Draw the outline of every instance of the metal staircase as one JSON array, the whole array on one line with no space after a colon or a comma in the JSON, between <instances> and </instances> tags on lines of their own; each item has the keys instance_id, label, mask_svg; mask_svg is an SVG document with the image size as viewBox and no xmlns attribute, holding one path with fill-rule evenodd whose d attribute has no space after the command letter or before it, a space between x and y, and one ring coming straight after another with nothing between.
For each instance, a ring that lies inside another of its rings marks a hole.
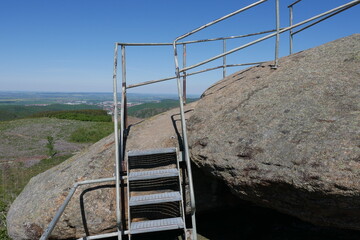
<instances>
[{"instance_id":1,"label":"metal staircase","mask_svg":"<svg viewBox=\"0 0 360 240\"><path fill-rule=\"evenodd\" d=\"M169 148L167 149L160 149L145 151L130 151L126 154L128 178L127 179L127 186L128 205L127 205L129 232L128 236L130 240L132 235L145 233L174 230L183 230L183 236L186 236L185 215L184 211L185 207L183 199L183 192L181 186L181 173L179 161L179 154L175 148Z\"/></svg>"},{"instance_id":2,"label":"metal staircase","mask_svg":"<svg viewBox=\"0 0 360 240\"><path fill-rule=\"evenodd\" d=\"M290 23L288 27L280 28L279 0L273 0L276 11L276 29L243 35L187 41L179 41L217 23L268 1L269 0L258 0L258 1L202 26L176 38L172 43L115 43L113 82L114 110L115 165L116 167L114 177L82 181L74 184L65 200L44 232L40 239L44 240L48 239L73 195L79 186L90 184L96 184L108 182L115 182L116 192L116 232L107 233L81 238L83 240L98 239L115 237L119 240L128 239L159 233L169 234L174 233L186 240L190 239L197 240L194 190L187 137L184 104L186 100L186 77L218 69L222 69L225 78L227 67L236 67L248 65L257 65L263 62L227 64L226 56L268 39L275 37L275 58L272 68L276 69L278 65L279 35L285 32L290 31L290 53L292 53L293 36L302 31L343 11L360 4L360 0L352 0L347 3L295 24L292 23L293 13L293 6L302 0L297 0L288 6L290 11ZM126 137L128 133L127 118L127 89L128 89L169 80L176 80L178 92L181 121L181 133L179 137L179 145L181 152L176 148L126 151ZM174 53L175 71L175 76L128 85L126 79L126 58L125 49L131 46L162 46L171 47ZM223 53L186 67L186 45L194 44L220 40L223 44ZM226 50L226 40L269 34L230 50ZM119 106L117 85L118 55L119 45L121 50L121 114L118 113ZM189 71L220 58L224 59L222 65L192 72ZM182 47L182 69L179 65L178 47ZM148 237L148 239L160 239L157 237ZM119 122L118 118L119 114L121 118Z\"/></svg>"}]
</instances>

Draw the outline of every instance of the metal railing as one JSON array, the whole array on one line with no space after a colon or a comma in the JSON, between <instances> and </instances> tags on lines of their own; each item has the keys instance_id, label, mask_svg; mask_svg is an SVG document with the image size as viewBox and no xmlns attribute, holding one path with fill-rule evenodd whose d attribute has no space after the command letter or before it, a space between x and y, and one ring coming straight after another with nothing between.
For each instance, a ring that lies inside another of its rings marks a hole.
<instances>
[{"instance_id":1,"label":"metal railing","mask_svg":"<svg viewBox=\"0 0 360 240\"><path fill-rule=\"evenodd\" d=\"M319 23L336 15L360 3L358 2L360 1L352 1L348 3L341 6L337 8L333 11L328 11L328 13L324 15L323 15L316 21L293 32L293 28L290 29L289 40L290 55L291 54L293 53L293 36ZM303 0L297 0L288 6L289 10L289 22L290 26L293 26L293 10L294 6L302 1Z\"/></svg>"},{"instance_id":2,"label":"metal railing","mask_svg":"<svg viewBox=\"0 0 360 240\"><path fill-rule=\"evenodd\" d=\"M320 14L296 24L292 24L288 27L280 28L280 23L279 0L275 0L276 18L276 30L271 30L239 36L199 40L183 42L179 42L180 40L192 35L206 28L238 14L244 11L267 1L268 0L260 0L250 5L204 25L196 29L176 38L172 44L174 53L175 71L176 76L156 80L152 80L127 86L126 83L125 68L125 46L167 46L171 44L167 43L143 43L139 44L117 43L115 49L120 45L122 49L123 68L122 89L122 113L124 113L126 106L126 89L176 79L180 106L181 125L182 131L183 157L185 160L189 179L190 201L192 213L192 224L194 233L196 236L196 229L195 212L196 210L191 165L189 154L189 149L187 140L186 123L184 111L184 105L186 93L186 76L194 75L200 73L221 68L223 69L223 77L226 77L226 67L245 65L245 64L226 65L226 56L233 53L270 38L276 37L274 65L271 67L276 69L278 67L279 47L279 38L280 34L306 24L320 18L320 20L307 26L302 29L297 31L293 35L326 19L336 14L360 3L360 0L356 0L343 5ZM186 45L188 44L212 41L217 41L222 39L223 43L223 53L198 63L190 66L186 66ZM249 36L259 35L266 33L271 33L265 36L241 46L228 51L226 51L226 40ZM196 68L220 58L223 58L223 65L206 69L191 73L187 73L187 71ZM177 49L178 45L183 45L183 68L180 70ZM126 114L122 114L121 125L125 127L126 118ZM124 144L120 144L120 150L124 155ZM247 63L250 65L262 63L261 61L257 63ZM181 86L181 78L183 78L183 83ZM124 141L123 135L119 137Z\"/></svg>"},{"instance_id":3,"label":"metal railing","mask_svg":"<svg viewBox=\"0 0 360 240\"><path fill-rule=\"evenodd\" d=\"M73 187L70 190L66 198L63 203L60 207L56 213L54 217L40 238L40 240L44 240L48 239L48 238L55 227L56 224L59 220L61 216L71 199L78 187L82 185L100 183L112 181L115 181L115 178L102 178L104 179L89 180L75 183Z\"/></svg>"},{"instance_id":4,"label":"metal railing","mask_svg":"<svg viewBox=\"0 0 360 240\"><path fill-rule=\"evenodd\" d=\"M193 235L196 239L195 205L195 201L188 144L187 139L186 124L184 110L184 104L186 101L186 77L218 69L222 69L223 73L223 77L226 77L226 71L228 67L233 67L262 64L265 61L251 63L233 64L227 64L226 60L226 56L263 41L276 36L275 47L275 56L273 68L278 68L279 46L279 35L290 30L290 54L292 53L293 45L293 36L298 33L356 5L360 3L360 0L354 0L325 12L293 25L293 6L303 0L298 0L289 5L289 22L290 26L284 28L280 28L280 23L279 0L275 0L276 18L276 29L236 36L178 42L183 39L208 27L256 6L269 0L261 0L256 2L198 28L178 37L171 43L115 43L113 78L114 114L115 162L116 167L115 174L115 178L108 178L84 181L74 184L64 202L58 210L54 218L44 232L40 239L45 240L48 238L76 190L81 185L99 183L110 181L115 181L116 187L116 211L117 231L113 233L102 234L95 236L88 236L81 239L98 239L116 236L121 240L123 235L128 234L128 230L123 230L122 226L121 211L121 202L122 202L120 189L122 184L121 181L127 176L123 176L123 171L121 167L123 165L125 149L125 132L127 128L127 89L176 79L180 106L181 125L183 138L183 157L185 160L189 178L190 198L192 213L192 224L194 231ZM175 70L175 76L128 85L126 79L126 46L172 46L174 54ZM200 43L211 41L222 41L222 47L223 53L190 66L186 66L186 45ZM117 80L118 58L118 49L120 45L121 51L121 72L122 70L120 129L118 127L118 94ZM266 34L270 34L230 50L226 50L226 41L228 40L253 36ZM222 65L188 73L188 71L213 61L220 58L223 58ZM180 69L177 51L178 45L183 47L183 65ZM295 31L292 30L301 26L302 28ZM181 77L183 81L181 85ZM308 23L309 25L303 26Z\"/></svg>"}]
</instances>

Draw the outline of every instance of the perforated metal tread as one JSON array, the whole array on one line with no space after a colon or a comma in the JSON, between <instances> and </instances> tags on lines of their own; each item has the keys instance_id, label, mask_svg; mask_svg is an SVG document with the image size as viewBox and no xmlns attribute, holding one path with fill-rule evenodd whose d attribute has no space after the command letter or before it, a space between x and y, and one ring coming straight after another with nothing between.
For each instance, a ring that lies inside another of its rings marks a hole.
<instances>
[{"instance_id":1,"label":"perforated metal tread","mask_svg":"<svg viewBox=\"0 0 360 240\"><path fill-rule=\"evenodd\" d=\"M128 151L128 155L129 157L136 156L149 155L158 154L175 153L176 153L176 148L161 148L163 149L159 149L143 150L136 150Z\"/></svg>"},{"instance_id":2,"label":"perforated metal tread","mask_svg":"<svg viewBox=\"0 0 360 240\"><path fill-rule=\"evenodd\" d=\"M178 218L171 218L155 220L148 221L136 222L131 223L130 228L130 233L132 234L136 234L152 232L162 231L179 229L183 229L184 227L184 223L182 218L180 217L176 217Z\"/></svg>"},{"instance_id":3,"label":"perforated metal tread","mask_svg":"<svg viewBox=\"0 0 360 240\"><path fill-rule=\"evenodd\" d=\"M160 178L175 177L179 175L179 173L178 169L174 168L170 169L165 169L146 171L130 172L128 179L131 181L142 180L155 179Z\"/></svg>"},{"instance_id":4,"label":"perforated metal tread","mask_svg":"<svg viewBox=\"0 0 360 240\"><path fill-rule=\"evenodd\" d=\"M160 203L171 202L180 201L181 199L181 194L178 192L164 192L166 193L154 194L138 196L134 196L130 198L129 206L135 206L152 204L156 204Z\"/></svg>"}]
</instances>

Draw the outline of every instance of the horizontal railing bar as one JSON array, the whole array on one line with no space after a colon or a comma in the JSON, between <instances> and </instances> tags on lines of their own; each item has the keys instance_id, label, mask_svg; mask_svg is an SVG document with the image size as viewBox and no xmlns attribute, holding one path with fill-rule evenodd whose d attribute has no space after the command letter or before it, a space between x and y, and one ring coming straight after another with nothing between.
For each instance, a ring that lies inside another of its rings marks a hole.
<instances>
[{"instance_id":1,"label":"horizontal railing bar","mask_svg":"<svg viewBox=\"0 0 360 240\"><path fill-rule=\"evenodd\" d=\"M176 42L181 39L191 35L201 30L210 26L226 19L246 10L258 5L262 3L268 1L266 0L261 0L257 2L256 2L234 12L229 14L209 23L202 26L192 31L177 38L176 39L173 43L121 43L117 42L116 44L118 45L131 46L162 46L186 44L193 42L193 41L177 43ZM195 41L196 42L203 42L207 40L197 40L199 41ZM249 36L257 35L263 33L259 33L257 34L250 34ZM236 38L238 37L229 37L229 39ZM216 40L208 39L211 41L215 41ZM221 38L217 40L222 40L222 38ZM244 36L238 36L241 37L246 37Z\"/></svg>"},{"instance_id":2,"label":"horizontal railing bar","mask_svg":"<svg viewBox=\"0 0 360 240\"><path fill-rule=\"evenodd\" d=\"M103 178L105 179L88 180L75 183L71 189L63 203L60 207L56 213L54 217L48 226L45 230L40 239L41 240L47 240L51 233L55 227L56 224L60 218L71 199L75 192L78 187L82 185L89 184L106 182L111 181L115 181L115 178Z\"/></svg>"},{"instance_id":3,"label":"horizontal railing bar","mask_svg":"<svg viewBox=\"0 0 360 240\"><path fill-rule=\"evenodd\" d=\"M87 180L76 183L77 184L80 186L81 185L91 184L98 183L113 181L115 181L115 177L111 177L113 178L106 178L91 180Z\"/></svg>"},{"instance_id":4,"label":"horizontal railing bar","mask_svg":"<svg viewBox=\"0 0 360 240\"><path fill-rule=\"evenodd\" d=\"M137 87L151 84L161 82L170 80L175 79L177 78L175 77L168 77L170 78L165 78L157 80L152 80L140 83L129 85L125 88L133 88Z\"/></svg>"},{"instance_id":5,"label":"horizontal railing bar","mask_svg":"<svg viewBox=\"0 0 360 240\"><path fill-rule=\"evenodd\" d=\"M174 45L171 43L125 43L117 42L116 44L120 46L122 45L125 46L163 46Z\"/></svg>"},{"instance_id":6,"label":"horizontal railing bar","mask_svg":"<svg viewBox=\"0 0 360 240\"><path fill-rule=\"evenodd\" d=\"M266 61L262 62L247 63L241 64L233 64L225 65L225 66L223 65L219 66L206 69L202 70L196 72L188 73L185 75L188 76L195 75L201 73L214 70L219 69L225 67L235 67L242 66L255 65L265 63Z\"/></svg>"},{"instance_id":7,"label":"horizontal railing bar","mask_svg":"<svg viewBox=\"0 0 360 240\"><path fill-rule=\"evenodd\" d=\"M84 237L77 239L80 240L85 240L83 239L90 240L97 239L108 238L118 236L118 232L114 232L112 233L108 233L102 234L91 236Z\"/></svg>"},{"instance_id":8,"label":"horizontal railing bar","mask_svg":"<svg viewBox=\"0 0 360 240\"><path fill-rule=\"evenodd\" d=\"M255 44L270 38L276 36L277 32L275 32L246 44L216 56L201 62L185 68L181 69L180 68L180 72L184 72L197 67L205 64L235 52ZM324 16L339 10L340 9L358 2L360 3L360 0L355 0L351 2L335 8L318 15L315 16L301 22L288 27L286 27L279 31L279 33L282 33L307 23Z\"/></svg>"},{"instance_id":9,"label":"horizontal railing bar","mask_svg":"<svg viewBox=\"0 0 360 240\"><path fill-rule=\"evenodd\" d=\"M188 41L178 42L177 41L176 45L190 44L195 43L199 43L211 41L217 41L224 40L241 38L259 35L276 31L276 29L271 29L273 30L268 30L260 32L247 34L234 36L224 37L215 38L209 39L204 39ZM131 46L169 46L174 44L172 43L117 43L118 45Z\"/></svg>"},{"instance_id":10,"label":"horizontal railing bar","mask_svg":"<svg viewBox=\"0 0 360 240\"><path fill-rule=\"evenodd\" d=\"M89 236L80 238L77 240L82 240L86 239L87 240L100 239L113 237L118 236L118 232L111 232L113 233L98 234L100 235ZM129 233L129 232L127 229L125 232L124 230L124 235L128 235Z\"/></svg>"},{"instance_id":11,"label":"horizontal railing bar","mask_svg":"<svg viewBox=\"0 0 360 240\"><path fill-rule=\"evenodd\" d=\"M303 0L298 0L292 3L293 4L288 5L288 9L289 8L293 6Z\"/></svg>"},{"instance_id":12,"label":"horizontal railing bar","mask_svg":"<svg viewBox=\"0 0 360 240\"><path fill-rule=\"evenodd\" d=\"M264 62L260 62L248 63L238 64L222 65L220 66L207 69L198 71L197 72L187 73L186 76L189 76L194 75L208 71L214 70L225 67L234 67L241 66L254 65L264 63L267 61L262 61ZM176 79L176 77L168 77L170 78L165 78L157 80L152 80L135 84L129 85L127 87L128 89L146 85L152 84L165 81ZM182 78L185 75L181 75ZM126 177L125 175L123 178Z\"/></svg>"},{"instance_id":13,"label":"horizontal railing bar","mask_svg":"<svg viewBox=\"0 0 360 240\"><path fill-rule=\"evenodd\" d=\"M329 15L324 17L325 18L319 19L319 20L304 27L292 33L292 35L294 35L301 32L306 29L311 27L325 20L342 12L360 3L360 2L356 3L355 3L349 6L344 7L344 8L337 11Z\"/></svg>"},{"instance_id":14,"label":"horizontal railing bar","mask_svg":"<svg viewBox=\"0 0 360 240\"><path fill-rule=\"evenodd\" d=\"M173 44L177 42L181 39L185 38L191 35L208 27L222 21L235 15L246 10L247 10L260 4L267 1L268 0L261 0L257 2L256 2L245 7L235 11L229 14L215 20L193 30L185 34L180 36L175 39Z\"/></svg>"},{"instance_id":15,"label":"horizontal railing bar","mask_svg":"<svg viewBox=\"0 0 360 240\"><path fill-rule=\"evenodd\" d=\"M234 36L224 37L209 39L205 39L189 41L179 42L175 43L178 45L184 44L199 43L210 41L215 41L224 40L233 39L242 38L246 37L259 35L267 33L274 32L277 30L275 29L271 29L273 30L268 30L260 32L247 34L243 35Z\"/></svg>"},{"instance_id":16,"label":"horizontal railing bar","mask_svg":"<svg viewBox=\"0 0 360 240\"><path fill-rule=\"evenodd\" d=\"M259 62L248 63L238 64L234 64L226 65L226 67L232 67L243 66L252 65L256 65L268 62L269 61L263 61Z\"/></svg>"}]
</instances>

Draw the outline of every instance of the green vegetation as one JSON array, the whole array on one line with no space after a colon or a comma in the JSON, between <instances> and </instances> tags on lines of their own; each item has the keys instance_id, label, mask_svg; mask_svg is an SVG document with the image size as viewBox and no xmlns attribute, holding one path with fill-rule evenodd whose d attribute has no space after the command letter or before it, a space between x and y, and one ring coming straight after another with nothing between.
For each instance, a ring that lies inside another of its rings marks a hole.
<instances>
[{"instance_id":1,"label":"green vegetation","mask_svg":"<svg viewBox=\"0 0 360 240\"><path fill-rule=\"evenodd\" d=\"M0 121L5 121L18 119L28 117L35 114L36 113L48 111L58 111L88 109L99 109L99 107L95 105L88 105L82 104L78 105L56 104L49 104L51 105L43 106L35 106L13 105L0 105Z\"/></svg>"},{"instance_id":2,"label":"green vegetation","mask_svg":"<svg viewBox=\"0 0 360 240\"><path fill-rule=\"evenodd\" d=\"M49 159L42 159L39 163L28 168L24 167L22 163L2 163L0 166L0 231L0 239L5 240L11 239L7 236L6 223L6 214L10 206L11 202L15 200L16 196L22 191L31 178L45 171L71 157L71 155L65 155L61 156L57 156Z\"/></svg>"},{"instance_id":3,"label":"green vegetation","mask_svg":"<svg viewBox=\"0 0 360 240\"><path fill-rule=\"evenodd\" d=\"M110 122L112 121L112 117L104 110L96 109L85 109L83 110L75 110L53 111L48 111L36 113L30 116L30 117L34 118L41 117L45 117L62 119L77 120L83 121L102 122Z\"/></svg>"},{"instance_id":4,"label":"green vegetation","mask_svg":"<svg viewBox=\"0 0 360 240\"><path fill-rule=\"evenodd\" d=\"M113 124L111 123L101 122L103 123L98 123L94 124L91 128L85 127L78 128L78 129L73 132L70 136L70 141L80 143L92 143L96 142L105 137L111 134L114 130Z\"/></svg>"},{"instance_id":5,"label":"green vegetation","mask_svg":"<svg viewBox=\"0 0 360 240\"><path fill-rule=\"evenodd\" d=\"M148 118L150 117L166 111L179 106L179 100L167 99L166 100L162 100L158 102L156 102L146 103L134 106L128 108L128 115L131 116L141 118ZM196 99L187 99L188 104L189 103L198 100Z\"/></svg>"},{"instance_id":6,"label":"green vegetation","mask_svg":"<svg viewBox=\"0 0 360 240\"><path fill-rule=\"evenodd\" d=\"M71 150L65 149L67 145L63 143L73 141L72 145L76 145L84 147L89 145L83 143L93 143L105 137L113 132L113 124L110 122L99 122L81 121L43 117L41 118L30 118L0 122L0 147L3 151L0 152L0 239L8 240L6 228L6 215L11 203L23 189L32 177L60 163L71 156ZM22 162L16 162L10 160L25 158L31 156L40 156L45 158L38 163L29 167L26 161ZM46 158L45 154L53 158ZM62 149L61 152L57 149Z\"/></svg>"},{"instance_id":7,"label":"green vegetation","mask_svg":"<svg viewBox=\"0 0 360 240\"><path fill-rule=\"evenodd\" d=\"M55 151L54 144L54 138L51 136L47 136L47 142L46 147L48 150L48 155L51 159L57 152Z\"/></svg>"}]
</instances>

